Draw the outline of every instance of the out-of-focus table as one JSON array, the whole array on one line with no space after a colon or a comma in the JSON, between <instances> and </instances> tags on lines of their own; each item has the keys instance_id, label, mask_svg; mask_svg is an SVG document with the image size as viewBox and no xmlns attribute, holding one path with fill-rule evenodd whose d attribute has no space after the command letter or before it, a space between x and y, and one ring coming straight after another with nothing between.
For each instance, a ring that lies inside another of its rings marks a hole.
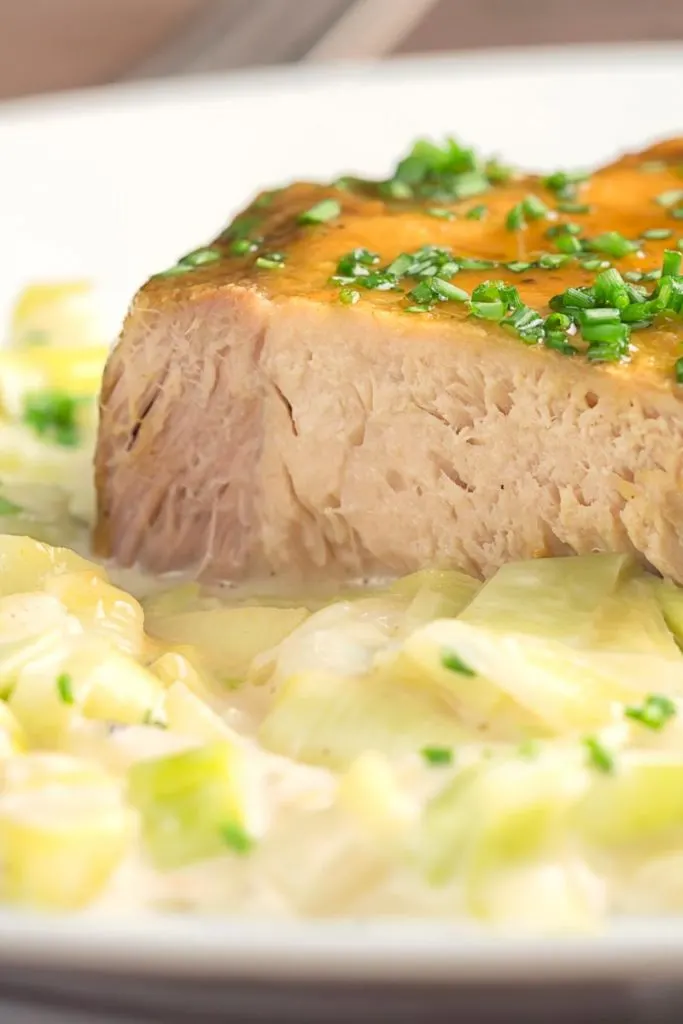
<instances>
[{"instance_id":1,"label":"out-of-focus table","mask_svg":"<svg viewBox=\"0 0 683 1024\"><path fill-rule=\"evenodd\" d=\"M297 61L357 57L381 57L394 53L430 52L487 47L589 42L603 43L683 39L683 4L677 0L497 0L23 0L19 3L0 0L0 99L124 79Z\"/></svg>"}]
</instances>

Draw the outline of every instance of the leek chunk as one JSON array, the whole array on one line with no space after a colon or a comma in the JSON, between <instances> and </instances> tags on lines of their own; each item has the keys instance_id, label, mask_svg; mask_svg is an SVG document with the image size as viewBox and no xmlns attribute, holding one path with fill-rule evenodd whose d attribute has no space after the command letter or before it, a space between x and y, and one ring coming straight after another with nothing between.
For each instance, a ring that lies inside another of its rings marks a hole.
<instances>
[{"instance_id":1,"label":"leek chunk","mask_svg":"<svg viewBox=\"0 0 683 1024\"><path fill-rule=\"evenodd\" d=\"M259 739L274 752L320 766L343 768L365 751L374 750L390 756L414 753L429 745L455 746L463 742L466 734L453 711L437 697L378 676L360 678L340 676L322 672L308 672L291 677L281 688L259 728Z\"/></svg>"},{"instance_id":2,"label":"leek chunk","mask_svg":"<svg viewBox=\"0 0 683 1024\"><path fill-rule=\"evenodd\" d=\"M235 846L231 839L236 835L250 836L249 819L251 798L247 757L242 749L229 742L218 743L162 758L138 762L129 769L129 798L142 816L142 834L144 842L155 866L162 870L174 868L229 852Z\"/></svg>"}]
</instances>

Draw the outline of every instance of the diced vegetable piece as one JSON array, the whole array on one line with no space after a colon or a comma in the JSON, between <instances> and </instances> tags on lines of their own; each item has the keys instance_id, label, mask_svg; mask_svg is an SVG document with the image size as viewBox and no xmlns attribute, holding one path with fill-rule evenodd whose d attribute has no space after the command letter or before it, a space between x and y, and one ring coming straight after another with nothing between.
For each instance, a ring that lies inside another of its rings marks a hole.
<instances>
[{"instance_id":1,"label":"diced vegetable piece","mask_svg":"<svg viewBox=\"0 0 683 1024\"><path fill-rule=\"evenodd\" d=\"M26 287L17 298L13 311L10 338L13 348L44 351L45 347L68 349L77 346L103 346L107 339L100 317L99 305L92 284L83 280L71 280L60 282L39 282Z\"/></svg>"},{"instance_id":2,"label":"diced vegetable piece","mask_svg":"<svg viewBox=\"0 0 683 1024\"><path fill-rule=\"evenodd\" d=\"M108 787L47 787L1 796L0 801L0 858L3 864L2 895L8 901L41 909L68 910L85 907L99 896L119 864L132 838L132 817L120 800L116 790Z\"/></svg>"},{"instance_id":3,"label":"diced vegetable piece","mask_svg":"<svg viewBox=\"0 0 683 1024\"><path fill-rule=\"evenodd\" d=\"M627 751L620 754L618 771L608 774L595 775L590 788L578 808L574 824L589 842L614 847L630 843L643 845L669 838L683 827L683 758L676 753L642 752Z\"/></svg>"},{"instance_id":4,"label":"diced vegetable piece","mask_svg":"<svg viewBox=\"0 0 683 1024\"><path fill-rule=\"evenodd\" d=\"M26 737L20 724L5 702L0 702L0 761L15 755L23 753L26 747Z\"/></svg>"},{"instance_id":5,"label":"diced vegetable piece","mask_svg":"<svg viewBox=\"0 0 683 1024\"><path fill-rule=\"evenodd\" d=\"M493 702L488 708L482 707L483 695L489 695L492 687L512 700L545 727L559 734L602 727L620 718L623 704L633 698L634 691L618 670L610 671L610 666L591 652L540 637L508 634L476 627L464 622L443 620L426 626L407 639L404 648L406 654L424 668L424 682L435 686L443 693L488 715L497 717L499 710ZM449 658L454 657L469 669L470 674L448 669ZM640 685L648 685L647 680L639 679Z\"/></svg>"},{"instance_id":6,"label":"diced vegetable piece","mask_svg":"<svg viewBox=\"0 0 683 1024\"><path fill-rule=\"evenodd\" d=\"M595 615L608 597L614 593L621 578L633 570L632 560L626 555L588 555L569 558L546 558L505 564L478 593L460 617L470 624L501 632L521 633L574 642L586 641L591 634Z\"/></svg>"},{"instance_id":7,"label":"diced vegetable piece","mask_svg":"<svg viewBox=\"0 0 683 1024\"><path fill-rule=\"evenodd\" d=\"M254 660L249 677L250 682L259 683L268 681L276 687L293 675L308 672L330 672L336 675L354 676L363 674L371 668L374 657L398 634L405 617L406 599L383 595L337 603L328 606L313 614L276 648L265 652Z\"/></svg>"},{"instance_id":8,"label":"diced vegetable piece","mask_svg":"<svg viewBox=\"0 0 683 1024\"><path fill-rule=\"evenodd\" d=\"M155 676L132 658L123 654L106 641L97 638L77 637L23 667L9 699L10 706L25 729L32 742L40 746L61 745L80 715L112 722L139 724L162 713L164 688Z\"/></svg>"},{"instance_id":9,"label":"diced vegetable piece","mask_svg":"<svg viewBox=\"0 0 683 1024\"><path fill-rule=\"evenodd\" d=\"M454 570L421 570L394 581L389 588L390 593L413 600L426 591L440 595L442 600L438 617L453 617L460 614L473 598L481 586L479 581L461 572Z\"/></svg>"},{"instance_id":10,"label":"diced vegetable piece","mask_svg":"<svg viewBox=\"0 0 683 1024\"><path fill-rule=\"evenodd\" d=\"M64 606L81 624L88 633L100 635L110 640L123 652L138 657L142 653L144 641L144 615L140 603L127 593L115 587L90 570L53 576L47 579L45 586L47 592L60 600Z\"/></svg>"},{"instance_id":11,"label":"diced vegetable piece","mask_svg":"<svg viewBox=\"0 0 683 1024\"><path fill-rule=\"evenodd\" d=\"M679 644L683 645L683 589L672 582L667 580L653 580L655 594L667 624Z\"/></svg>"},{"instance_id":12,"label":"diced vegetable piece","mask_svg":"<svg viewBox=\"0 0 683 1024\"><path fill-rule=\"evenodd\" d=\"M304 621L309 612L303 608L233 607L181 613L148 620L148 629L152 635L169 642L195 645L209 669L220 679L233 679L245 676L255 656L279 643Z\"/></svg>"},{"instance_id":13,"label":"diced vegetable piece","mask_svg":"<svg viewBox=\"0 0 683 1024\"><path fill-rule=\"evenodd\" d=\"M102 568L90 562L68 549L50 546L36 541L28 537L0 535L0 595L9 595L42 589L48 576L52 574L87 571L106 579L106 574Z\"/></svg>"},{"instance_id":14,"label":"diced vegetable piece","mask_svg":"<svg viewBox=\"0 0 683 1024\"><path fill-rule=\"evenodd\" d=\"M69 627L66 611L58 600L46 594L38 592L0 597L0 696L6 697L22 668L34 658L55 647L67 633Z\"/></svg>"},{"instance_id":15,"label":"diced vegetable piece","mask_svg":"<svg viewBox=\"0 0 683 1024\"><path fill-rule=\"evenodd\" d=\"M357 818L363 828L383 842L397 840L417 818L417 807L400 785L390 764L383 756L373 751L367 751L353 761L339 780L337 796L339 806Z\"/></svg>"},{"instance_id":16,"label":"diced vegetable piece","mask_svg":"<svg viewBox=\"0 0 683 1024\"><path fill-rule=\"evenodd\" d=\"M418 861L432 884L443 884L456 875L463 878L470 904L476 901L480 888L498 871L524 862L531 863L541 857L566 827L568 813L581 797L588 784L588 773L578 751L552 754L532 761L509 757L464 768L426 808L417 848Z\"/></svg>"},{"instance_id":17,"label":"diced vegetable piece","mask_svg":"<svg viewBox=\"0 0 683 1024\"><path fill-rule=\"evenodd\" d=\"M219 742L211 745L155 760L141 761L129 769L129 798L142 815L142 831L144 842L156 867L164 870L227 853L233 848L232 837L243 834L246 842L250 839L250 813L253 796L246 752L230 742Z\"/></svg>"},{"instance_id":18,"label":"diced vegetable piece","mask_svg":"<svg viewBox=\"0 0 683 1024\"><path fill-rule=\"evenodd\" d=\"M401 683L374 676L359 678L339 676L322 672L308 672L290 678L278 693L259 730L259 738L269 748L278 753L313 764L342 769L365 751L374 750L390 756L413 753L428 745L459 745L466 735L453 711L437 697L410 688Z\"/></svg>"},{"instance_id":19,"label":"diced vegetable piece","mask_svg":"<svg viewBox=\"0 0 683 1024\"><path fill-rule=\"evenodd\" d=\"M187 611L199 597L201 589L198 583L192 581L188 581L178 585L152 594L144 598L141 603L145 614L149 619L155 619Z\"/></svg>"},{"instance_id":20,"label":"diced vegetable piece","mask_svg":"<svg viewBox=\"0 0 683 1024\"><path fill-rule=\"evenodd\" d=\"M184 652L178 648L165 652L152 662L150 669L161 681L165 687L169 687L176 682L181 682L203 702L213 705L223 696L224 692L199 662L198 652L193 648L187 647Z\"/></svg>"},{"instance_id":21,"label":"diced vegetable piece","mask_svg":"<svg viewBox=\"0 0 683 1024\"><path fill-rule=\"evenodd\" d=\"M225 739L230 736L230 729L215 711L182 682L176 680L166 692L163 706L164 716L168 729L198 741L208 743L216 740Z\"/></svg>"}]
</instances>

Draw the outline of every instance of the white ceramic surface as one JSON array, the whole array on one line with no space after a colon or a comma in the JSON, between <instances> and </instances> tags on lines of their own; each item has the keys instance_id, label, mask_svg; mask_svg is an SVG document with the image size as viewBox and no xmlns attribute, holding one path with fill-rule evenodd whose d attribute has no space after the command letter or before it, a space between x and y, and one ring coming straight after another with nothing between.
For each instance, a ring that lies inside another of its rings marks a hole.
<instances>
[{"instance_id":1,"label":"white ceramic surface","mask_svg":"<svg viewBox=\"0 0 683 1024\"><path fill-rule=\"evenodd\" d=\"M483 53L431 60L398 61L376 67L350 66L281 70L115 88L0 106L0 319L17 288L33 278L90 275L104 289L114 330L136 283L213 235L259 186L296 177L327 177L346 170L381 174L418 133L438 137L447 133L532 167L549 168L595 162L670 134L683 134L683 45ZM496 980L506 978L617 978L633 981L680 975L683 964L683 921L620 922L602 936L548 942L420 923L276 923L83 917L66 921L0 912L0 956L35 965L57 962L66 965L143 971L344 978L349 976Z\"/></svg>"}]
</instances>

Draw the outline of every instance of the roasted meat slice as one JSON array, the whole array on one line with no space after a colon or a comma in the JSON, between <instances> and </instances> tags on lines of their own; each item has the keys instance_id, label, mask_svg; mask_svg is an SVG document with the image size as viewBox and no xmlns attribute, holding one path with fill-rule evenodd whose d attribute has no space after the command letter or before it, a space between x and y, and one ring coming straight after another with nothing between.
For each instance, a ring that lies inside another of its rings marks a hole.
<instances>
[{"instance_id":1,"label":"roasted meat slice","mask_svg":"<svg viewBox=\"0 0 683 1024\"><path fill-rule=\"evenodd\" d=\"M658 570L683 579L683 366L679 233L683 236L683 141L671 141L603 168L585 179L564 172L537 179L478 162L460 147L419 145L390 181L380 184L348 179L333 186L298 184L259 196L216 242L151 280L137 293L104 375L96 466L99 512L96 540L100 553L157 572L182 569L212 579L278 574L355 576L454 565L485 576L506 560L561 553L629 550Z\"/></svg>"}]
</instances>

